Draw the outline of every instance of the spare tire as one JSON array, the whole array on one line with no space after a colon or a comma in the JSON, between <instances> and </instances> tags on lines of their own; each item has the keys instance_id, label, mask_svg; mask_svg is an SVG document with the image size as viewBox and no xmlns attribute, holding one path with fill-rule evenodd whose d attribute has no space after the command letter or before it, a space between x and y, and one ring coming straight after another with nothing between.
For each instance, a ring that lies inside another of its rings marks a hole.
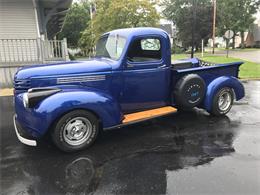
<instances>
[{"instance_id":1,"label":"spare tire","mask_svg":"<svg viewBox=\"0 0 260 195\"><path fill-rule=\"evenodd\" d=\"M198 75L196 74L188 74L181 78L177 83L174 90L174 95L177 107L182 108L191 108L199 105L202 101L205 95L206 87L204 80Z\"/></svg>"}]
</instances>

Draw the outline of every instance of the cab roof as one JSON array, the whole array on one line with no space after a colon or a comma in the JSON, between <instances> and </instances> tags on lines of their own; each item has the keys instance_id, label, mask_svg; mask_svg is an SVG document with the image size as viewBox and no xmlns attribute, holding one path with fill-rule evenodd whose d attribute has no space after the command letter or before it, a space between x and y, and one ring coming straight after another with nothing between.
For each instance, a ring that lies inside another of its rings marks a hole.
<instances>
[{"instance_id":1,"label":"cab roof","mask_svg":"<svg viewBox=\"0 0 260 195\"><path fill-rule=\"evenodd\" d=\"M168 34L167 32L163 30L158 28L148 27L138 27L136 28L127 28L114 30L106 33L102 36L109 34L118 34L126 37L133 36L150 35L155 35L168 36Z\"/></svg>"}]
</instances>

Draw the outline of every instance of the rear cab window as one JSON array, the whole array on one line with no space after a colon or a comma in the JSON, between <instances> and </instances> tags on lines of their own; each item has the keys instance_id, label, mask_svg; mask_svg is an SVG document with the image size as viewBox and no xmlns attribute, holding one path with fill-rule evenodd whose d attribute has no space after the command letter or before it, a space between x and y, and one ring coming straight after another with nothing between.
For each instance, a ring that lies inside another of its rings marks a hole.
<instances>
[{"instance_id":1,"label":"rear cab window","mask_svg":"<svg viewBox=\"0 0 260 195\"><path fill-rule=\"evenodd\" d=\"M161 42L159 38L148 37L150 38L138 38L134 40L133 41L129 48L127 55L127 57L128 61L133 62L142 62L157 61L161 60L162 57Z\"/></svg>"}]
</instances>

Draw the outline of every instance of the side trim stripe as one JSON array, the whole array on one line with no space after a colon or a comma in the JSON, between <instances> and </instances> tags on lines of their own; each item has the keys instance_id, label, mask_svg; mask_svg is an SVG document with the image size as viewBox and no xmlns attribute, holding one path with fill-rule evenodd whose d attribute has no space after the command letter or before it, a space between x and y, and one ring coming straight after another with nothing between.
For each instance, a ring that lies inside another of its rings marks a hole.
<instances>
[{"instance_id":1,"label":"side trim stripe","mask_svg":"<svg viewBox=\"0 0 260 195\"><path fill-rule=\"evenodd\" d=\"M71 83L80 82L88 82L97 81L101 81L106 79L106 75L96 75L94 76L89 76L73 77L69 77L57 78L57 84Z\"/></svg>"}]
</instances>

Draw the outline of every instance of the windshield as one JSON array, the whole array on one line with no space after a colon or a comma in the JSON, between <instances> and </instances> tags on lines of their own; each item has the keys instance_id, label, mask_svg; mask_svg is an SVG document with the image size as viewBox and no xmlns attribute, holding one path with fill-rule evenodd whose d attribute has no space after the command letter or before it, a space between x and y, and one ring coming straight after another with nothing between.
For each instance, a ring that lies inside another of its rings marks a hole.
<instances>
[{"instance_id":1,"label":"windshield","mask_svg":"<svg viewBox=\"0 0 260 195\"><path fill-rule=\"evenodd\" d=\"M97 43L96 48L96 57L104 57L112 59L117 60L119 59L122 53L125 46L126 40L127 39L123 37L118 35L119 34L114 34L112 35L107 35L100 38Z\"/></svg>"}]
</instances>

